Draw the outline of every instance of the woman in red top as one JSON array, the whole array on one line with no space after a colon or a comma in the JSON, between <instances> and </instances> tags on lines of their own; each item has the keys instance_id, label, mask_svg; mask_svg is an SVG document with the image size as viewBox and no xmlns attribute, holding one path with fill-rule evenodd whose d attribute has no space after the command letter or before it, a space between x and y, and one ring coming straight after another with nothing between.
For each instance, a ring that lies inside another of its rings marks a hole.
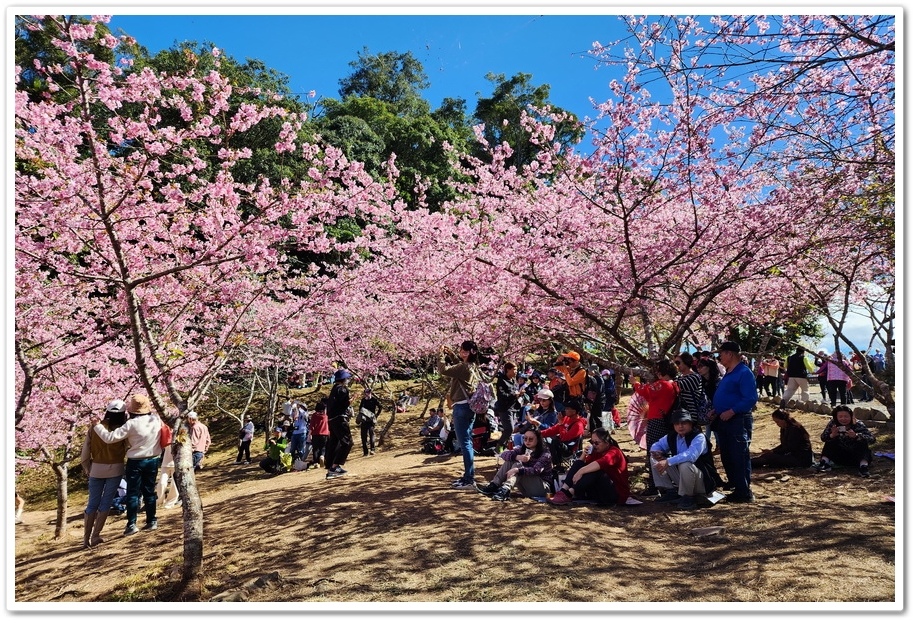
<instances>
[{"instance_id":1,"label":"woman in red top","mask_svg":"<svg viewBox=\"0 0 916 623\"><path fill-rule=\"evenodd\" d=\"M569 471L559 491L547 501L555 505L568 505L574 498L595 500L600 506L609 506L617 504L625 504L630 495L629 482L626 459L616 442L605 428L596 428L591 435L591 446L583 451L581 458L575 461Z\"/></svg>"},{"instance_id":2,"label":"woman in red top","mask_svg":"<svg viewBox=\"0 0 916 623\"><path fill-rule=\"evenodd\" d=\"M575 451L579 441L585 430L587 422L581 415L582 403L577 399L571 399L565 404L563 418L556 424L541 431L542 435L548 442L554 467L559 466L564 458L571 456Z\"/></svg>"},{"instance_id":3,"label":"woman in red top","mask_svg":"<svg viewBox=\"0 0 916 623\"><path fill-rule=\"evenodd\" d=\"M648 409L645 416L646 422L646 447L649 448L672 430L665 420L665 416L670 412L677 396L678 388L673 379L677 376L677 368L671 360L665 359L659 359L652 370L657 378L654 382L646 384L640 383L633 383L634 393L644 398L648 403ZM657 489L653 483L645 491L642 495L657 495ZM647 449L646 463L651 475L651 466L650 455Z\"/></svg>"}]
</instances>

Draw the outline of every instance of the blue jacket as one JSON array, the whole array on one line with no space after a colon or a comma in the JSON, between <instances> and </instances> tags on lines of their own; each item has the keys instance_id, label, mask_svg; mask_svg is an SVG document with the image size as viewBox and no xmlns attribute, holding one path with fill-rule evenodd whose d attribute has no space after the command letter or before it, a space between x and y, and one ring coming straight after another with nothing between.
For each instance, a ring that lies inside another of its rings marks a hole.
<instances>
[{"instance_id":1,"label":"blue jacket","mask_svg":"<svg viewBox=\"0 0 916 623\"><path fill-rule=\"evenodd\" d=\"M754 374L744 363L740 363L720 379L713 398L713 407L716 413L720 414L731 409L736 413L750 413L757 401L758 396L756 386L756 379Z\"/></svg>"}]
</instances>

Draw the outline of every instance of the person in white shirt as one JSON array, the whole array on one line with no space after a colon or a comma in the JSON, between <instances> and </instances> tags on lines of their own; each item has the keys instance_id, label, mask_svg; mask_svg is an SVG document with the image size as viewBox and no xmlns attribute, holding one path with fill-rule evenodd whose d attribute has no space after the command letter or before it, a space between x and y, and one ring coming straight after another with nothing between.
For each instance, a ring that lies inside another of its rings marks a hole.
<instances>
[{"instance_id":1,"label":"person in white shirt","mask_svg":"<svg viewBox=\"0 0 916 623\"><path fill-rule=\"evenodd\" d=\"M146 514L146 524L143 530L155 530L158 526L156 515L156 483L162 449L159 443L159 438L162 422L158 415L152 413L149 399L144 394L133 394L127 402L126 408L129 418L125 424L118 428L110 431L100 424L100 418L94 414L90 419L94 433L106 443L115 443L127 438L129 444L125 474L127 489L126 503L127 523L124 534L133 535L139 531L136 524L139 506L139 497L143 496Z\"/></svg>"}]
</instances>

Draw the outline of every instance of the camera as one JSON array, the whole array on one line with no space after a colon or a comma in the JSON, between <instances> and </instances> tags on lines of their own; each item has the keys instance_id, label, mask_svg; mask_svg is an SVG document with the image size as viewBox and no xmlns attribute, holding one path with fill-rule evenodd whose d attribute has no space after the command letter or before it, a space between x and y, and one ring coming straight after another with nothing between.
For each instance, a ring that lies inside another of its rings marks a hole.
<instances>
[{"instance_id":1,"label":"camera","mask_svg":"<svg viewBox=\"0 0 916 623\"><path fill-rule=\"evenodd\" d=\"M838 432L843 433L844 433L847 431L847 427L845 426L838 426Z\"/></svg>"}]
</instances>

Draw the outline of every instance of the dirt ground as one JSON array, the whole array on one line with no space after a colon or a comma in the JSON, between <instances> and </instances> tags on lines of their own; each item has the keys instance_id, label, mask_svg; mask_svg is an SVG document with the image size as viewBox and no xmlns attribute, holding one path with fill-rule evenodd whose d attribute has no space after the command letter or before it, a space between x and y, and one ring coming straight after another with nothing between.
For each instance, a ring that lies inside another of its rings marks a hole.
<instances>
[{"instance_id":1,"label":"dirt ground","mask_svg":"<svg viewBox=\"0 0 916 623\"><path fill-rule=\"evenodd\" d=\"M821 474L806 470L757 470L753 475L756 504L720 504L693 512L675 512L670 505L650 502L607 509L588 506L558 507L518 497L499 504L475 492L453 491L448 486L462 471L461 457L420 454L417 431L422 424L421 404L398 416L378 454L363 458L355 425L355 442L346 477L326 481L324 469L269 477L253 464L234 466L234 428L217 433L204 469L197 476L205 510L204 599L216 602L428 603L443 602L585 602L599 605L627 602L635 609L676 601L703 608L735 602L766 604L860 602L891 611L903 603L897 573L894 460L876 457L870 479L861 479L852 469ZM103 533L105 543L90 551L81 549L84 490L71 491L68 536L54 540L54 507L27 506L23 523L15 526L15 604L157 601L157 593L180 576L182 510L159 508L159 531L124 537L124 518L110 520ZM779 431L769 418L773 406L759 403L751 452L776 445ZM629 459L634 493L645 488L644 456L624 429L614 434ZM819 448L825 416L796 412ZM476 465L480 484L496 471L495 457L478 457ZM691 528L722 526L722 535L693 537ZM886 437L876 449L894 452Z\"/></svg>"}]
</instances>

